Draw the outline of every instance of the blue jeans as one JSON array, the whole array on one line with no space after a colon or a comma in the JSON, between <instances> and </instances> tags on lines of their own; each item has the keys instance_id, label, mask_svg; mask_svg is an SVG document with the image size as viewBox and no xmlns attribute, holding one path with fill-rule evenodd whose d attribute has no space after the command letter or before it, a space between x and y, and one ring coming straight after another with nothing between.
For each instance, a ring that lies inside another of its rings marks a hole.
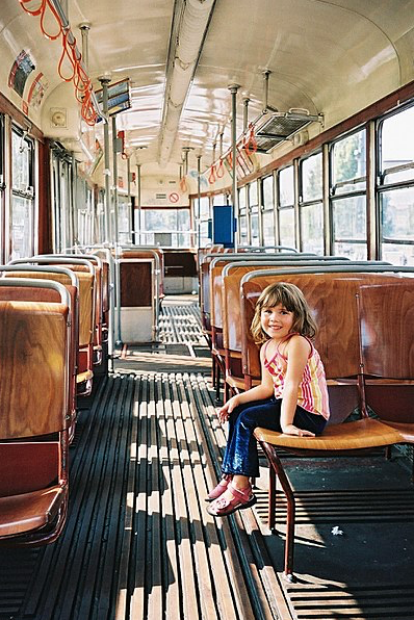
<instances>
[{"instance_id":1,"label":"blue jeans","mask_svg":"<svg viewBox=\"0 0 414 620\"><path fill-rule=\"evenodd\" d=\"M222 466L222 474L235 474L253 477L259 477L259 464L257 442L253 434L256 427L261 427L271 430L281 432L280 420L282 400L273 397L264 400L254 401L236 407L231 413L229 419L229 435ZM294 418L294 424L300 428L313 432L317 435L321 434L326 424L326 420L320 415L311 413L298 406Z\"/></svg>"}]
</instances>

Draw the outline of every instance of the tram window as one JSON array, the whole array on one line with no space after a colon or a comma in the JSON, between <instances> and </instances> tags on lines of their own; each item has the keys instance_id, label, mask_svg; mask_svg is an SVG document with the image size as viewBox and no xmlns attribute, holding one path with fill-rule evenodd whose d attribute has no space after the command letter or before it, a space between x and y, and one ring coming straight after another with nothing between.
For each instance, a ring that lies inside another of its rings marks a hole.
<instances>
[{"instance_id":1,"label":"tram window","mask_svg":"<svg viewBox=\"0 0 414 620\"><path fill-rule=\"evenodd\" d=\"M209 198L207 197L201 197L200 202L200 218L203 219L207 219L211 217L210 209L210 205ZM194 204L195 211L197 214L198 210L198 200L197 198Z\"/></svg>"},{"instance_id":2,"label":"tram window","mask_svg":"<svg viewBox=\"0 0 414 620\"><path fill-rule=\"evenodd\" d=\"M220 206L227 205L227 198L226 194L218 194L213 196L213 205L216 206Z\"/></svg>"},{"instance_id":3,"label":"tram window","mask_svg":"<svg viewBox=\"0 0 414 620\"><path fill-rule=\"evenodd\" d=\"M246 199L246 185L238 190L238 202L239 210L238 227L239 241L240 245L249 245L249 238L248 221Z\"/></svg>"},{"instance_id":4,"label":"tram window","mask_svg":"<svg viewBox=\"0 0 414 620\"><path fill-rule=\"evenodd\" d=\"M381 258L395 264L414 265L414 107L410 107L385 119L379 126L380 158L380 168L378 192L379 196L381 242Z\"/></svg>"},{"instance_id":5,"label":"tram window","mask_svg":"<svg viewBox=\"0 0 414 620\"><path fill-rule=\"evenodd\" d=\"M104 243L105 239L104 219L105 217L105 205L104 207L105 195L103 189L99 189L98 198L96 206L96 213L94 221L94 226L95 232L93 242L99 244Z\"/></svg>"},{"instance_id":6,"label":"tram window","mask_svg":"<svg viewBox=\"0 0 414 620\"><path fill-rule=\"evenodd\" d=\"M251 245L256 246L260 246L259 229L259 210L258 205L252 208L250 215L251 231Z\"/></svg>"},{"instance_id":7,"label":"tram window","mask_svg":"<svg viewBox=\"0 0 414 620\"><path fill-rule=\"evenodd\" d=\"M289 167L282 169L279 174L279 195L280 207L292 206L293 208L294 202L294 171L293 166L289 166Z\"/></svg>"},{"instance_id":8,"label":"tram window","mask_svg":"<svg viewBox=\"0 0 414 620\"><path fill-rule=\"evenodd\" d=\"M405 187L380 193L381 230L382 234L382 259L398 265L414 265L414 187Z\"/></svg>"},{"instance_id":9,"label":"tram window","mask_svg":"<svg viewBox=\"0 0 414 620\"><path fill-rule=\"evenodd\" d=\"M249 207L251 208L254 206L258 205L258 186L256 181L253 182L248 185L249 199Z\"/></svg>"},{"instance_id":10,"label":"tram window","mask_svg":"<svg viewBox=\"0 0 414 620\"><path fill-rule=\"evenodd\" d=\"M194 218L197 223L198 220L197 241L197 245L200 247L205 247L211 242L211 238L209 236L210 231L209 226L209 222L211 217L210 210L210 202L209 197L205 196L200 198L200 202L197 197L192 203Z\"/></svg>"},{"instance_id":11,"label":"tram window","mask_svg":"<svg viewBox=\"0 0 414 620\"><path fill-rule=\"evenodd\" d=\"M354 196L352 197L342 198L334 201L333 206L334 240L334 254L348 257L355 260L366 260L367 256L366 233L366 201L365 196Z\"/></svg>"},{"instance_id":12,"label":"tram window","mask_svg":"<svg viewBox=\"0 0 414 620\"><path fill-rule=\"evenodd\" d=\"M380 142L381 146L380 153L380 177L383 185L387 185L399 182L414 180L414 107L410 107L385 119L380 126Z\"/></svg>"},{"instance_id":13,"label":"tram window","mask_svg":"<svg viewBox=\"0 0 414 620\"><path fill-rule=\"evenodd\" d=\"M130 230L131 228L130 220L131 222L131 204L128 196L118 196L118 238L120 243L123 244L129 243L131 240Z\"/></svg>"},{"instance_id":14,"label":"tram window","mask_svg":"<svg viewBox=\"0 0 414 620\"><path fill-rule=\"evenodd\" d=\"M287 246L292 247L296 247L295 234L295 224L294 211L293 207L288 209L280 209L279 214L280 243Z\"/></svg>"},{"instance_id":15,"label":"tram window","mask_svg":"<svg viewBox=\"0 0 414 620\"><path fill-rule=\"evenodd\" d=\"M324 227L323 214L323 206L321 201L310 205L302 206L300 210L301 249L303 251L322 255L324 252L324 244L323 231Z\"/></svg>"},{"instance_id":16,"label":"tram window","mask_svg":"<svg viewBox=\"0 0 414 620\"><path fill-rule=\"evenodd\" d=\"M259 202L258 193L258 185L257 181L254 181L248 185L249 204L250 218L251 237L250 241L251 245L256 246L260 246L259 225L259 213L258 200Z\"/></svg>"},{"instance_id":17,"label":"tram window","mask_svg":"<svg viewBox=\"0 0 414 620\"><path fill-rule=\"evenodd\" d=\"M12 182L11 205L10 240L11 246L11 259L34 255L34 198L33 175L34 145L32 140L23 134L20 130L13 128L12 133Z\"/></svg>"},{"instance_id":18,"label":"tram window","mask_svg":"<svg viewBox=\"0 0 414 620\"><path fill-rule=\"evenodd\" d=\"M301 175L301 202L305 203L317 200L322 200L323 190L322 163L322 153L317 153L303 160L300 167Z\"/></svg>"},{"instance_id":19,"label":"tram window","mask_svg":"<svg viewBox=\"0 0 414 620\"><path fill-rule=\"evenodd\" d=\"M332 152L333 188L334 195L349 193L366 189L366 150L365 146L366 140L366 131L364 129L345 137L334 143Z\"/></svg>"},{"instance_id":20,"label":"tram window","mask_svg":"<svg viewBox=\"0 0 414 620\"><path fill-rule=\"evenodd\" d=\"M279 229L280 236L279 243L285 245L296 248L295 231L294 198L294 169L292 165L288 167L283 169L279 173L279 203L278 207Z\"/></svg>"},{"instance_id":21,"label":"tram window","mask_svg":"<svg viewBox=\"0 0 414 620\"><path fill-rule=\"evenodd\" d=\"M324 228L323 213L323 205L322 201L323 191L322 160L322 153L317 153L301 161L300 168L300 185L299 210L300 222L301 250L319 254L323 254L324 248L324 241L323 232Z\"/></svg>"},{"instance_id":22,"label":"tram window","mask_svg":"<svg viewBox=\"0 0 414 620\"><path fill-rule=\"evenodd\" d=\"M332 210L334 249L335 254L343 255L358 260L367 259L366 188L366 130L362 129L344 137L333 144L331 155L332 179L330 190Z\"/></svg>"},{"instance_id":23,"label":"tram window","mask_svg":"<svg viewBox=\"0 0 414 620\"><path fill-rule=\"evenodd\" d=\"M275 223L274 216L275 212L274 197L274 181L273 176L268 176L263 179L262 187L263 205L262 221L263 231L263 245L275 245L276 241L275 236Z\"/></svg>"},{"instance_id":24,"label":"tram window","mask_svg":"<svg viewBox=\"0 0 414 620\"><path fill-rule=\"evenodd\" d=\"M186 248L191 247L191 243L193 232L190 223L190 209L171 209L166 208L162 209L143 209L143 220L144 224L141 236L143 244L153 245L160 238L160 234L168 233L169 246L176 248ZM167 239L165 236L161 238Z\"/></svg>"}]
</instances>

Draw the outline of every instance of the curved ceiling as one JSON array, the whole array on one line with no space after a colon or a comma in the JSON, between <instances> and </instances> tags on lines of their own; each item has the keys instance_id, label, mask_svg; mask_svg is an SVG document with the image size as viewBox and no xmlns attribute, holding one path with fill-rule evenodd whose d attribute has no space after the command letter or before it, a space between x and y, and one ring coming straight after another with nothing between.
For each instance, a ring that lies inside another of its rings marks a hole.
<instances>
[{"instance_id":1,"label":"curved ceiling","mask_svg":"<svg viewBox=\"0 0 414 620\"><path fill-rule=\"evenodd\" d=\"M68 0L68 16L73 32L80 42L79 23L90 23L88 42L88 74L99 88L98 78L106 73L113 82L126 77L131 79L132 109L117 116L117 127L126 131L126 145L129 150L139 149L139 160L151 170L160 162L176 168L182 163L183 148L190 148L190 167L195 167L195 155L202 154L204 166L211 164L213 147L222 133L225 149L230 143L230 121L231 99L228 85L238 83L237 130L242 131L244 106L243 99L249 98L248 116L252 121L263 109L263 71L270 70L268 103L283 112L293 108L304 108L311 114L323 114L326 128L331 126L414 78L414 0L378 0L371 2L356 0L142 0L96 0ZM33 26L33 18L23 12L17 0L3 0L0 19L2 46L10 51L8 61L0 70L3 78L22 49L29 50L48 83L42 107L69 106L68 89L62 86L56 70L60 54L59 45L41 38L40 29ZM44 119L42 131L50 131ZM35 121L37 111L29 110ZM12 92L11 99L17 101L16 94Z\"/></svg>"}]
</instances>

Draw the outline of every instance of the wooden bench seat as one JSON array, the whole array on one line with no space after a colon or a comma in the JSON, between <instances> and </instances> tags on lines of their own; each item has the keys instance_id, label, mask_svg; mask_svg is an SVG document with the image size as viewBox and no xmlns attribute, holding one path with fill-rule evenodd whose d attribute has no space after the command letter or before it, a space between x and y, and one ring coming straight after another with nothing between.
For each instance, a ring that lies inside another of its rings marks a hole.
<instances>
[{"instance_id":1,"label":"wooden bench seat","mask_svg":"<svg viewBox=\"0 0 414 620\"><path fill-rule=\"evenodd\" d=\"M70 396L72 369L70 351L72 343L70 294L61 283L42 280L9 278L0 280L0 373L3 388L0 393L0 545L28 546L49 543L56 539L64 526L68 504L68 429L71 423ZM10 299L13 287L18 291L24 290L25 298L33 291L36 301ZM3 291L7 300L2 299ZM47 300L39 301L42 296Z\"/></svg>"},{"instance_id":2,"label":"wooden bench seat","mask_svg":"<svg viewBox=\"0 0 414 620\"><path fill-rule=\"evenodd\" d=\"M414 352L412 345L414 338L414 323L412 315L414 304L414 279L409 269L402 269L376 266L373 270L335 272L312 270L304 267L302 273L289 269L282 271L250 273L240 282L244 370L249 373L259 373L259 351L248 333L257 299L266 286L277 281L288 281L297 285L304 293L320 328L314 343L324 362L330 394L332 419L321 437L312 438L298 438L257 428L255 434L267 457L270 467L269 490L269 527L275 528L275 476L278 477L287 501L287 529L284 570L288 578L292 578L295 513L295 497L278 453L280 449L313 456L360 454L377 447L383 447L414 442ZM358 405L362 416L359 421L341 423L353 409L352 405ZM368 409L372 409L380 419L368 418ZM393 393L391 398L384 398L388 389Z\"/></svg>"}]
</instances>

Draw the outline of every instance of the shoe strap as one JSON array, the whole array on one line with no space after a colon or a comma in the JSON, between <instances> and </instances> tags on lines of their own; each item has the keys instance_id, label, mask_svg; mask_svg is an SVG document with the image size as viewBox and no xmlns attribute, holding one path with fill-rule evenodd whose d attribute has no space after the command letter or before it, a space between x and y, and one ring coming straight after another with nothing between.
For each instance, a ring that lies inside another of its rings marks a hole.
<instances>
[{"instance_id":1,"label":"shoe strap","mask_svg":"<svg viewBox=\"0 0 414 620\"><path fill-rule=\"evenodd\" d=\"M243 490L235 488L233 484L229 482L228 490L229 488L231 492L234 497L240 501L245 502L248 500L251 494L251 487L250 485L244 489Z\"/></svg>"}]
</instances>

